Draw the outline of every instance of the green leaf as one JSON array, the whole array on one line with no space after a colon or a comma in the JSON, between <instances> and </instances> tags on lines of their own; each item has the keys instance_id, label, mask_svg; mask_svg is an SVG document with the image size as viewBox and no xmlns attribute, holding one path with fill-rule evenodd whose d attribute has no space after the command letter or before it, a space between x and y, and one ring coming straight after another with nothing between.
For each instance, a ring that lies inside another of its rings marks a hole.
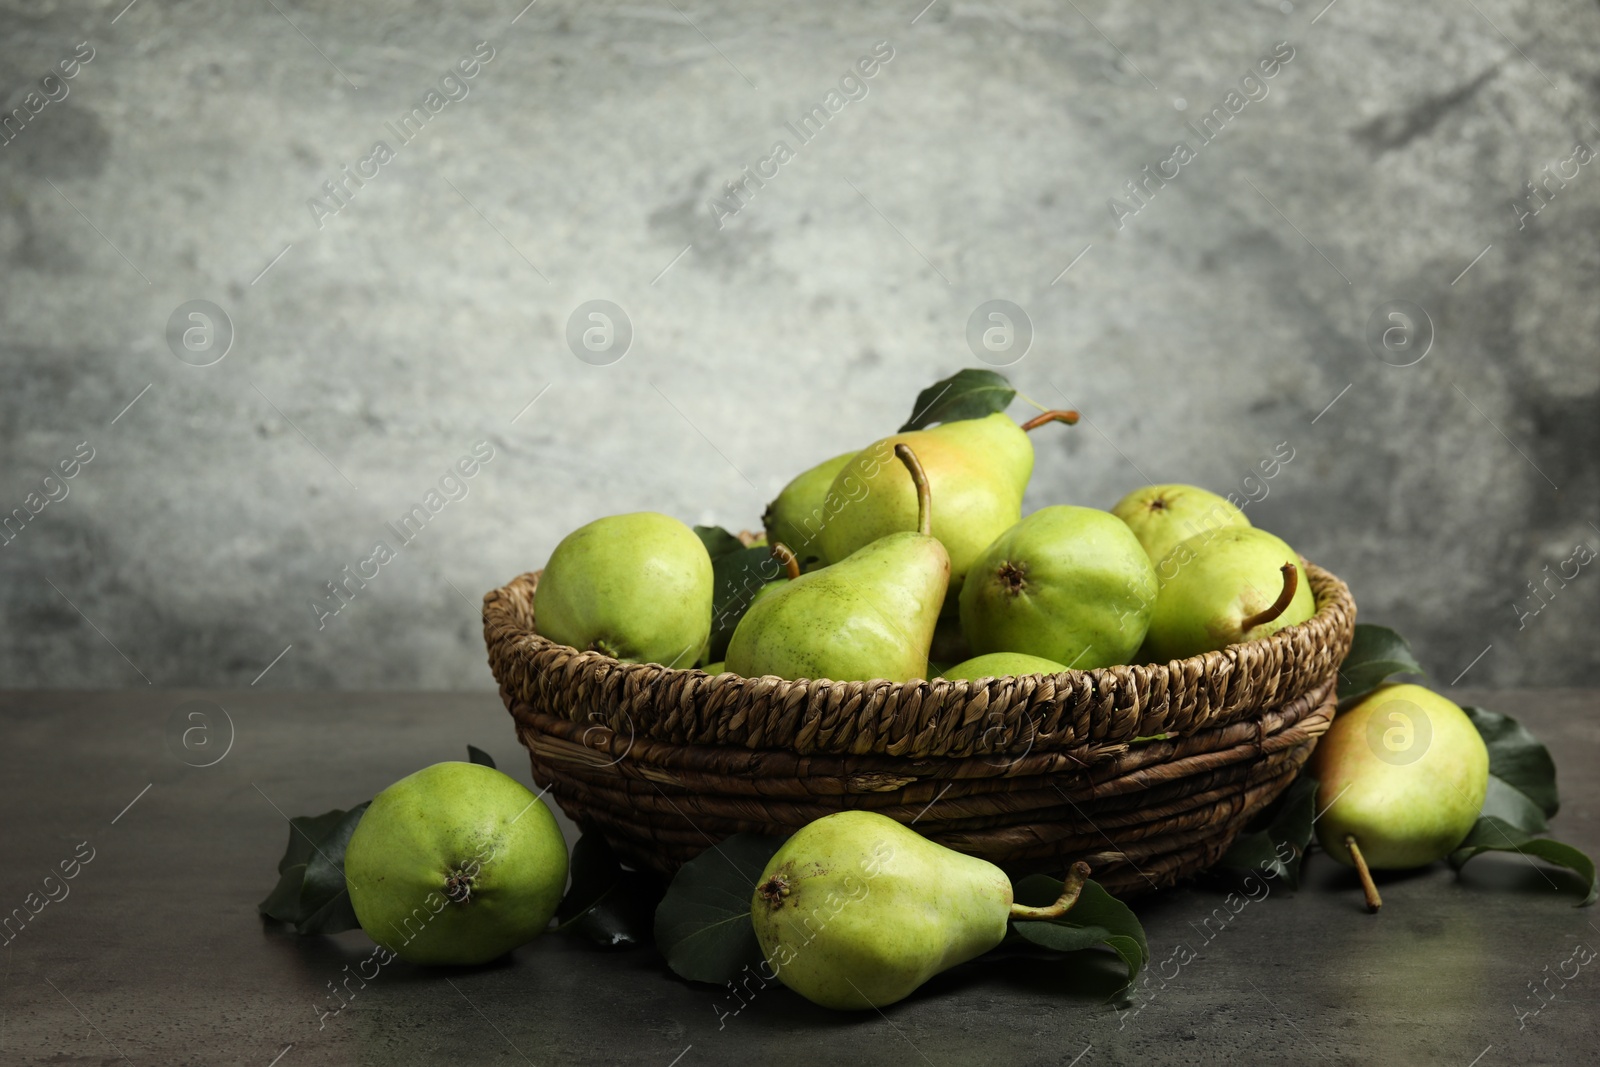
<instances>
[{"instance_id":1,"label":"green leaf","mask_svg":"<svg viewBox=\"0 0 1600 1067\"><path fill-rule=\"evenodd\" d=\"M762 958L751 920L751 900L757 883L768 861L782 844L782 840L753 834L736 834L685 864L674 878L655 914L655 942L674 972L691 981L723 984L736 978L746 966L758 965Z\"/></svg>"},{"instance_id":2,"label":"green leaf","mask_svg":"<svg viewBox=\"0 0 1600 1067\"><path fill-rule=\"evenodd\" d=\"M495 760L486 752L468 743L467 749L470 763L482 765L492 768L496 768Z\"/></svg>"},{"instance_id":3,"label":"green leaf","mask_svg":"<svg viewBox=\"0 0 1600 1067\"><path fill-rule=\"evenodd\" d=\"M597 944L611 948L631 948L651 943L654 912L663 892L660 880L652 874L623 868L603 836L591 831L583 833L573 850L571 862L571 884L556 913L557 930L575 933Z\"/></svg>"},{"instance_id":4,"label":"green leaf","mask_svg":"<svg viewBox=\"0 0 1600 1067\"><path fill-rule=\"evenodd\" d=\"M1425 670L1416 659L1405 639L1394 630L1377 625L1356 624L1351 648L1340 667L1337 697L1341 702L1364 695L1376 688L1389 677L1396 674L1426 674Z\"/></svg>"},{"instance_id":5,"label":"green leaf","mask_svg":"<svg viewBox=\"0 0 1600 1067\"><path fill-rule=\"evenodd\" d=\"M1538 833L1547 829L1547 822L1540 807L1526 795L1503 780L1491 774L1480 817L1493 817L1529 833Z\"/></svg>"},{"instance_id":6,"label":"green leaf","mask_svg":"<svg viewBox=\"0 0 1600 1067\"><path fill-rule=\"evenodd\" d=\"M746 548L742 548L713 559L714 589L711 632L705 662L715 662L725 658L727 646L733 632L749 607L757 591L768 582L783 576L783 569L771 555L769 547Z\"/></svg>"},{"instance_id":7,"label":"green leaf","mask_svg":"<svg viewBox=\"0 0 1600 1067\"><path fill-rule=\"evenodd\" d=\"M1600 896L1600 885L1597 881L1594 861L1577 848L1524 830L1493 816L1482 817L1459 847L1449 858L1450 865L1459 871L1472 858L1487 851L1511 851L1538 858L1573 871L1586 881L1588 890L1578 906L1592 905Z\"/></svg>"},{"instance_id":8,"label":"green leaf","mask_svg":"<svg viewBox=\"0 0 1600 1067\"><path fill-rule=\"evenodd\" d=\"M897 432L917 430L936 424L983 417L1007 409L1017 393L1005 377L993 371L968 368L919 392L911 417Z\"/></svg>"},{"instance_id":9,"label":"green leaf","mask_svg":"<svg viewBox=\"0 0 1600 1067\"><path fill-rule=\"evenodd\" d=\"M1462 708L1478 730L1489 750L1491 775L1523 794L1549 818L1560 809L1555 765L1546 747L1517 721L1509 716L1474 706Z\"/></svg>"},{"instance_id":10,"label":"green leaf","mask_svg":"<svg viewBox=\"0 0 1600 1067\"><path fill-rule=\"evenodd\" d=\"M289 842L279 864L280 879L268 897L258 905L258 912L267 918L291 925L299 935L339 933L360 926L349 901L343 868L344 853L352 833L369 803L365 802L347 811L335 810L319 816L292 818Z\"/></svg>"},{"instance_id":11,"label":"green leaf","mask_svg":"<svg viewBox=\"0 0 1600 1067\"><path fill-rule=\"evenodd\" d=\"M1308 774L1300 774L1260 822L1265 823L1259 829L1240 835L1218 863L1219 868L1240 872L1257 872L1267 877L1281 877L1290 888L1298 888L1298 878L1305 851L1312 839L1316 796L1319 782ZM1284 845L1292 849L1292 857L1284 859Z\"/></svg>"},{"instance_id":12,"label":"green leaf","mask_svg":"<svg viewBox=\"0 0 1600 1067\"><path fill-rule=\"evenodd\" d=\"M1010 925L1015 933L1029 942L1058 952L1069 953L1104 946L1118 955L1127 967L1129 984L1133 983L1149 958L1148 944L1142 926L1129 908L1092 880L1087 880L1074 907L1059 918L1050 920L1013 920ZM1026 877L1014 886L1014 899L1019 903L1038 907L1052 904L1062 892L1063 882L1045 875L1034 874Z\"/></svg>"},{"instance_id":13,"label":"green leaf","mask_svg":"<svg viewBox=\"0 0 1600 1067\"><path fill-rule=\"evenodd\" d=\"M715 561L720 557L746 548L737 536L718 526L705 526L695 525L693 530L705 546L712 560Z\"/></svg>"}]
</instances>

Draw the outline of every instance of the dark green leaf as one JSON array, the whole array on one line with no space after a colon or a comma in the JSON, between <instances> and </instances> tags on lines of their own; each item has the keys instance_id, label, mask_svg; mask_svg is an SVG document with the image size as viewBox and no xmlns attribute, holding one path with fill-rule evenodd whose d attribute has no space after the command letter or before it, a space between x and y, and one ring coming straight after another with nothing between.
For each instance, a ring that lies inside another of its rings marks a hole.
<instances>
[{"instance_id":1,"label":"dark green leaf","mask_svg":"<svg viewBox=\"0 0 1600 1067\"><path fill-rule=\"evenodd\" d=\"M911 417L897 432L917 430L936 424L983 417L1006 409L1017 394L1006 378L994 371L968 368L919 392Z\"/></svg>"},{"instance_id":2,"label":"dark green leaf","mask_svg":"<svg viewBox=\"0 0 1600 1067\"><path fill-rule=\"evenodd\" d=\"M622 877L622 868L608 842L599 833L586 829L572 850L569 869L570 879L568 888L556 911L555 920L562 927L590 909L615 887Z\"/></svg>"},{"instance_id":3,"label":"dark green leaf","mask_svg":"<svg viewBox=\"0 0 1600 1067\"><path fill-rule=\"evenodd\" d=\"M660 877L650 872L624 870L620 881L614 889L574 921L572 930L596 944L606 948L627 949L642 947L653 943L653 928L656 911L666 888Z\"/></svg>"},{"instance_id":4,"label":"dark green leaf","mask_svg":"<svg viewBox=\"0 0 1600 1067\"><path fill-rule=\"evenodd\" d=\"M279 880L271 892L258 906L258 911L262 916L279 922L294 924L300 918L299 905L300 891L304 881L305 863L300 863L281 870Z\"/></svg>"},{"instance_id":5,"label":"dark green leaf","mask_svg":"<svg viewBox=\"0 0 1600 1067\"><path fill-rule=\"evenodd\" d=\"M747 548L742 548L713 559L714 590L711 632L705 662L715 662L725 658L727 646L734 630L762 586L783 575L783 569L772 557L768 547Z\"/></svg>"},{"instance_id":6,"label":"dark green leaf","mask_svg":"<svg viewBox=\"0 0 1600 1067\"><path fill-rule=\"evenodd\" d=\"M1340 702L1366 694L1394 674L1426 674L1405 639L1392 629L1371 624L1356 624L1351 649L1340 667L1337 696Z\"/></svg>"},{"instance_id":7,"label":"dark green leaf","mask_svg":"<svg viewBox=\"0 0 1600 1067\"><path fill-rule=\"evenodd\" d=\"M469 744L467 748L470 763L482 765L492 768L496 768L495 762L489 754L473 745Z\"/></svg>"},{"instance_id":8,"label":"dark green leaf","mask_svg":"<svg viewBox=\"0 0 1600 1067\"><path fill-rule=\"evenodd\" d=\"M1290 786L1263 818L1258 829L1240 835L1218 863L1218 867L1238 872L1257 872L1268 877L1281 877L1290 888L1298 888L1298 878L1304 853L1312 838L1318 782L1308 774L1302 774ZM1284 854L1291 850L1293 854L1286 859Z\"/></svg>"},{"instance_id":9,"label":"dark green leaf","mask_svg":"<svg viewBox=\"0 0 1600 1067\"><path fill-rule=\"evenodd\" d=\"M1555 766L1547 748L1519 723L1509 716L1474 706L1462 708L1477 728L1489 750L1491 775L1524 794L1541 810L1546 818L1553 817L1559 808Z\"/></svg>"},{"instance_id":10,"label":"dark green leaf","mask_svg":"<svg viewBox=\"0 0 1600 1067\"><path fill-rule=\"evenodd\" d=\"M1142 926L1129 908L1092 880L1085 882L1077 902L1064 916L1051 920L1013 920L1011 925L1016 934L1034 944L1060 952L1072 952L1104 946L1116 953L1127 967L1130 985L1149 959L1147 940ZM1036 873L1021 880L1014 888L1014 899L1019 903L1037 907L1050 905L1060 896L1063 882Z\"/></svg>"},{"instance_id":11,"label":"dark green leaf","mask_svg":"<svg viewBox=\"0 0 1600 1067\"><path fill-rule=\"evenodd\" d=\"M645 872L623 869L608 844L598 833L586 832L573 849L571 867L571 884L556 913L557 929L576 933L602 946L616 948L635 947L650 943L655 909L664 891L658 878Z\"/></svg>"},{"instance_id":12,"label":"dark green leaf","mask_svg":"<svg viewBox=\"0 0 1600 1067\"><path fill-rule=\"evenodd\" d=\"M1449 858L1451 866L1458 870L1474 857L1486 851L1511 851L1538 858L1573 871L1587 882L1587 891L1579 906L1592 905L1600 895L1600 889L1593 860L1575 847L1525 831L1496 817L1488 816L1480 819L1466 839Z\"/></svg>"},{"instance_id":13,"label":"dark green leaf","mask_svg":"<svg viewBox=\"0 0 1600 1067\"><path fill-rule=\"evenodd\" d=\"M683 865L671 884L655 915L655 941L673 971L688 980L722 984L734 979L746 966L760 964L761 955L751 920L751 902L755 887L765 867L782 843L779 839L750 834L736 834Z\"/></svg>"},{"instance_id":14,"label":"dark green leaf","mask_svg":"<svg viewBox=\"0 0 1600 1067\"><path fill-rule=\"evenodd\" d=\"M296 933L302 935L329 935L359 928L359 922L347 891L341 891L335 895L328 898L295 927Z\"/></svg>"},{"instance_id":15,"label":"dark green leaf","mask_svg":"<svg viewBox=\"0 0 1600 1067\"><path fill-rule=\"evenodd\" d=\"M1547 829L1547 822L1540 807L1523 793L1491 774L1480 817L1495 817L1528 833L1538 833Z\"/></svg>"},{"instance_id":16,"label":"dark green leaf","mask_svg":"<svg viewBox=\"0 0 1600 1067\"><path fill-rule=\"evenodd\" d=\"M348 811L334 810L319 816L291 818L290 840L279 865L280 881L257 909L264 917L292 925L299 934L332 934L359 926L350 904L342 864L349 839L367 806L365 802Z\"/></svg>"},{"instance_id":17,"label":"dark green leaf","mask_svg":"<svg viewBox=\"0 0 1600 1067\"><path fill-rule=\"evenodd\" d=\"M745 547L738 537L721 527L696 525L692 528L704 545L713 561L724 555L744 549Z\"/></svg>"}]
</instances>

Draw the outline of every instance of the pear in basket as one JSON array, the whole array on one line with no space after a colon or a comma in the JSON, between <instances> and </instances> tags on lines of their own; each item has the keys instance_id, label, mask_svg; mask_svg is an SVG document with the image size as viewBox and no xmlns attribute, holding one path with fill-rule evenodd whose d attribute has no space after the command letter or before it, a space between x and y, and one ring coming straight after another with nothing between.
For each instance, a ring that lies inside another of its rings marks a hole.
<instances>
[{"instance_id":1,"label":"pear in basket","mask_svg":"<svg viewBox=\"0 0 1600 1067\"><path fill-rule=\"evenodd\" d=\"M889 533L833 564L769 586L753 602L729 641L725 663L729 673L750 677L773 675L788 679L873 680L906 681L926 677L929 647L949 581L950 562L944 546L930 534L931 500L927 478L910 446L899 444L894 452L910 472L920 498L916 529Z\"/></svg>"},{"instance_id":2,"label":"pear in basket","mask_svg":"<svg viewBox=\"0 0 1600 1067\"><path fill-rule=\"evenodd\" d=\"M1235 527L1199 534L1180 543L1155 567L1160 586L1143 652L1154 661L1182 659L1238 643L1257 640L1309 619L1316 613L1315 599L1294 549L1263 529Z\"/></svg>"},{"instance_id":3,"label":"pear in basket","mask_svg":"<svg viewBox=\"0 0 1600 1067\"><path fill-rule=\"evenodd\" d=\"M849 452L831 458L799 474L787 484L767 507L763 515L763 523L769 543L784 543L795 555L803 570L821 564L820 532L829 516L843 506L844 498L830 495L830 489L836 476L857 454Z\"/></svg>"},{"instance_id":4,"label":"pear in basket","mask_svg":"<svg viewBox=\"0 0 1600 1067\"><path fill-rule=\"evenodd\" d=\"M952 563L946 612L953 614L957 595L973 561L995 537L1020 519L1023 494L1033 471L1035 455L1027 430L1050 421L1077 422L1077 412L1051 410L1020 426L1001 411L979 418L950 421L928 429L898 433L868 446L838 471L830 491L835 501L846 501L821 530L820 540L824 562L836 562L888 534L913 528L918 512L918 491L890 455L900 443L911 446L922 464L938 506L930 531L944 546Z\"/></svg>"},{"instance_id":5,"label":"pear in basket","mask_svg":"<svg viewBox=\"0 0 1600 1067\"><path fill-rule=\"evenodd\" d=\"M712 564L706 546L688 526L667 515L645 512L603 517L575 530L558 544L538 583L533 602L537 632L555 642L602 653L628 662L648 662L687 668L697 662L709 639L714 587Z\"/></svg>"},{"instance_id":6,"label":"pear in basket","mask_svg":"<svg viewBox=\"0 0 1600 1067\"><path fill-rule=\"evenodd\" d=\"M1153 564L1158 563L1180 542L1210 530L1251 525L1244 512L1224 497L1191 485L1166 484L1146 486L1130 493L1112 507L1111 512L1126 523L1144 547Z\"/></svg>"},{"instance_id":7,"label":"pear in basket","mask_svg":"<svg viewBox=\"0 0 1600 1067\"><path fill-rule=\"evenodd\" d=\"M1084 670L1127 663L1144 638L1157 595L1156 573L1138 539L1122 521L1106 511L1058 504L1035 511L999 536L974 563L959 601L962 628L975 654L1017 652Z\"/></svg>"}]
</instances>

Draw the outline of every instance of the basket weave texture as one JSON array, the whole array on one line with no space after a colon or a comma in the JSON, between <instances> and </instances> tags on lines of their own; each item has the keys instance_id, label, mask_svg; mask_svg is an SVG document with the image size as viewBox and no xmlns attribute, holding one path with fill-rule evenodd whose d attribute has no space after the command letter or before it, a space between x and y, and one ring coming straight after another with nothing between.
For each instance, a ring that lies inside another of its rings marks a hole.
<instances>
[{"instance_id":1,"label":"basket weave texture","mask_svg":"<svg viewBox=\"0 0 1600 1067\"><path fill-rule=\"evenodd\" d=\"M1085 859L1106 888L1129 895L1160 888L1215 864L1244 826L1291 782L1334 715L1337 670L1352 640L1356 607L1344 582L1309 563L1304 565L1319 606L1314 618L1264 639L1183 660L981 681L849 682L748 678L630 663L552 642L536 634L533 604L539 573L528 573L485 595L483 615L489 662L538 781L573 820L602 834L625 861L670 874L682 863L738 831L785 836L821 816L849 808L871 809L906 823L934 841L997 863L1015 875L1034 870L1061 876L1073 860Z\"/></svg>"}]
</instances>

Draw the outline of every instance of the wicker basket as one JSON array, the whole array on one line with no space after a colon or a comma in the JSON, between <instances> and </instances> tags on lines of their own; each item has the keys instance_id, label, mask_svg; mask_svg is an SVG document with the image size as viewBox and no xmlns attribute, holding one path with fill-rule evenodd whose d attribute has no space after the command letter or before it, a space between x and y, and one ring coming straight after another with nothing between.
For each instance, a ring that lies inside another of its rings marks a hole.
<instances>
[{"instance_id":1,"label":"wicker basket","mask_svg":"<svg viewBox=\"0 0 1600 1067\"><path fill-rule=\"evenodd\" d=\"M847 808L871 809L910 824L932 840L995 862L1013 873L1038 870L1059 875L1077 858L1090 862L1095 878L1116 892L1135 893L1163 887L1214 864L1248 821L1290 784L1333 716L1337 670L1352 640L1355 608L1347 587L1333 574L1305 565L1319 607L1314 618L1266 639L1179 661L973 682L839 682L748 678L630 663L551 642L535 633L532 603L539 574L525 574L485 596L483 614L489 661L538 781L576 823L600 831L626 861L667 873L725 837L744 830L785 836L818 817Z\"/></svg>"}]
</instances>

